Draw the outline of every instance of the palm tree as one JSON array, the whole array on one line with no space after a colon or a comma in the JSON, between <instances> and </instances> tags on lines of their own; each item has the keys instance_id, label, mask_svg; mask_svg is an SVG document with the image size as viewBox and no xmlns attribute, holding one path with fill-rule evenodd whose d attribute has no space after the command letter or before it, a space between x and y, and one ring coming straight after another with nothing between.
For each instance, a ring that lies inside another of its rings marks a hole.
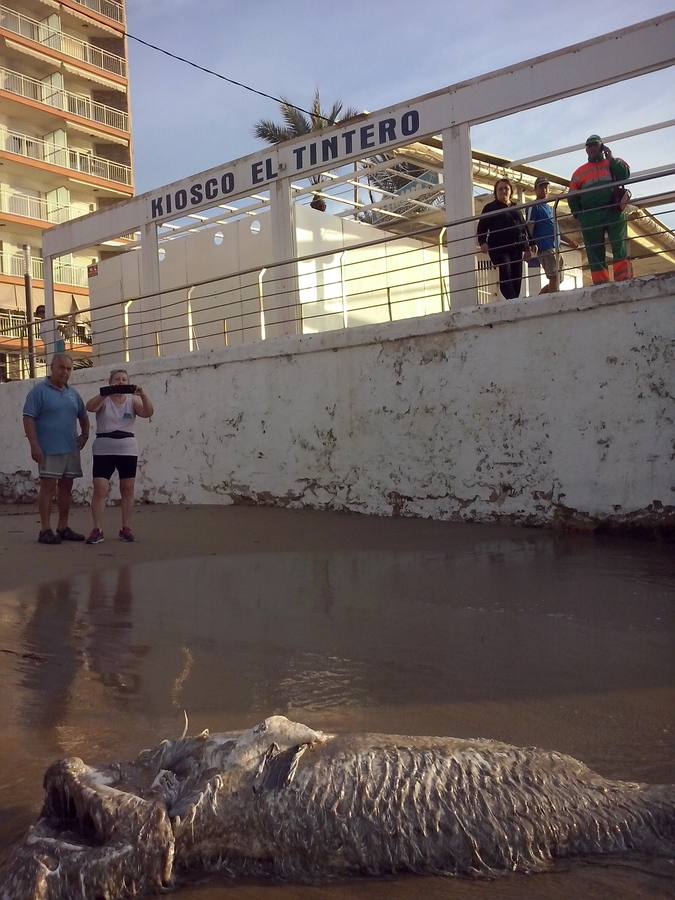
<instances>
[{"instance_id":1,"label":"palm tree","mask_svg":"<svg viewBox=\"0 0 675 900\"><path fill-rule=\"evenodd\" d=\"M254 133L256 137L270 144L276 144L312 133L361 114L358 110L352 107L343 108L342 100L336 100L328 111L321 111L320 90L316 89L310 109L307 114L282 97L280 108L284 124L279 124L271 120L259 120L254 127ZM366 159L375 164L392 159L392 167L384 171L369 174L366 179L373 190L381 188L391 193L399 193L410 184L410 179L406 175L418 178L424 173L425 169L408 162L397 162L392 154L381 153ZM355 217L374 224L379 216L370 212L354 212ZM315 194L310 205L316 209L325 210L326 206L323 198ZM324 180L321 175L309 176L310 183L317 185ZM373 199L371 192L371 204Z\"/></svg>"},{"instance_id":2,"label":"palm tree","mask_svg":"<svg viewBox=\"0 0 675 900\"><path fill-rule=\"evenodd\" d=\"M270 120L259 120L254 127L254 133L256 137L270 144L276 144L314 132L359 115L359 111L351 107L343 108L342 100L336 100L328 111L323 111L321 107L320 92L316 89L308 115L283 98L280 107L283 120L285 124L278 124ZM324 179L319 175L314 175L309 179L312 184L318 184ZM321 201L316 196L314 202Z\"/></svg>"}]
</instances>

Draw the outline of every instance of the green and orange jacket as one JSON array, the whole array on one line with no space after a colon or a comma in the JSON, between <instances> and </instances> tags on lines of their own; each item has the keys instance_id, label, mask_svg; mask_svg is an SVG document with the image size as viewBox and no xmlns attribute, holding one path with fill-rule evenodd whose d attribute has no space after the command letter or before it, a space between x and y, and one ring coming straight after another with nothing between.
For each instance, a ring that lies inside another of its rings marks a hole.
<instances>
[{"instance_id":1,"label":"green and orange jacket","mask_svg":"<svg viewBox=\"0 0 675 900\"><path fill-rule=\"evenodd\" d=\"M623 159L612 157L608 159L603 159L597 162L588 162L580 167L574 172L570 184L570 192L589 188L597 184L600 189L578 196L569 198L569 206L574 217L585 211L593 210L603 207L610 207L613 201L613 188L630 177L630 169L628 165Z\"/></svg>"}]
</instances>

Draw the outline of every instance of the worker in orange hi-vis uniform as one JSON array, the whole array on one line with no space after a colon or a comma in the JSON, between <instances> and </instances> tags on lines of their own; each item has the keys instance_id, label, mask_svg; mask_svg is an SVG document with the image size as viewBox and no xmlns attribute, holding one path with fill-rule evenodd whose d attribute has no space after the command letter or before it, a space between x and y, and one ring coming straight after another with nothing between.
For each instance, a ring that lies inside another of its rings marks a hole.
<instances>
[{"instance_id":1,"label":"worker in orange hi-vis uniform","mask_svg":"<svg viewBox=\"0 0 675 900\"><path fill-rule=\"evenodd\" d=\"M609 238L612 248L614 281L620 281L632 278L632 268L627 252L627 223L623 210L616 205L615 187L630 177L630 168L624 160L612 156L611 150L604 145L599 135L593 134L586 140L587 163L581 166L574 172L570 184L570 191L587 189L597 185L598 189L569 198L569 208L581 226L592 277L593 285L609 282L609 274L606 262L605 235Z\"/></svg>"}]
</instances>

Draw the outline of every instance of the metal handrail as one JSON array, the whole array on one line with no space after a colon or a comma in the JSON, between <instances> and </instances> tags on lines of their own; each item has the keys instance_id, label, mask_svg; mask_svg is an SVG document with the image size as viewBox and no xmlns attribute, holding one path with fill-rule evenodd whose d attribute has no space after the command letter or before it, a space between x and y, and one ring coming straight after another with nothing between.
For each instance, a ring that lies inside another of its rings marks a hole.
<instances>
[{"instance_id":1,"label":"metal handrail","mask_svg":"<svg viewBox=\"0 0 675 900\"><path fill-rule=\"evenodd\" d=\"M80 149L64 147L19 132L0 130L0 149L22 156L56 165L107 180L128 185L132 183L131 167L127 165L96 156Z\"/></svg>"},{"instance_id":2,"label":"metal handrail","mask_svg":"<svg viewBox=\"0 0 675 900\"><path fill-rule=\"evenodd\" d=\"M128 113L98 102L85 95L80 95L54 86L6 68L0 66L0 89L32 100L40 103L105 125L123 131L129 131Z\"/></svg>"},{"instance_id":3,"label":"metal handrail","mask_svg":"<svg viewBox=\"0 0 675 900\"><path fill-rule=\"evenodd\" d=\"M17 11L0 5L0 27L34 42L43 45L108 72L126 77L126 62L124 58L89 43L59 30L54 29Z\"/></svg>"},{"instance_id":4,"label":"metal handrail","mask_svg":"<svg viewBox=\"0 0 675 900\"><path fill-rule=\"evenodd\" d=\"M48 201L42 197L36 197L16 191L9 192L0 190L0 211L9 214L58 224L77 216L69 214L73 208L69 203L51 210Z\"/></svg>"},{"instance_id":5,"label":"metal handrail","mask_svg":"<svg viewBox=\"0 0 675 900\"><path fill-rule=\"evenodd\" d=\"M23 254L0 254L0 272L6 275L21 277L25 274L25 262ZM31 278L43 280L43 259L40 257L31 257Z\"/></svg>"},{"instance_id":6,"label":"metal handrail","mask_svg":"<svg viewBox=\"0 0 675 900\"><path fill-rule=\"evenodd\" d=\"M122 5L114 0L73 0L73 2L98 12L102 15L112 19L118 22L123 22L123 9Z\"/></svg>"},{"instance_id":7,"label":"metal handrail","mask_svg":"<svg viewBox=\"0 0 675 900\"><path fill-rule=\"evenodd\" d=\"M88 283L87 267L68 263L54 263L54 284L67 284L73 286L86 287ZM0 273L16 277L23 277L25 273L25 262L23 254L0 254ZM31 278L38 280L44 280L44 260L40 257L31 257Z\"/></svg>"},{"instance_id":8,"label":"metal handrail","mask_svg":"<svg viewBox=\"0 0 675 900\"><path fill-rule=\"evenodd\" d=\"M68 340L71 345L92 345L92 334L89 322L72 322L72 317L60 316L52 320L37 319L33 321L32 326L34 340L41 340L40 327L46 321L54 321L60 333L68 335ZM25 312L6 310L0 310L0 339L14 338L25 339L28 331L28 325Z\"/></svg>"},{"instance_id":9,"label":"metal handrail","mask_svg":"<svg viewBox=\"0 0 675 900\"><path fill-rule=\"evenodd\" d=\"M223 322L233 318L241 321L240 325L227 324L227 335L239 332L248 339L256 331L262 335L269 323L262 318L272 309L276 325L297 322L330 321L341 313L339 308L328 308L332 298L339 306L339 296L327 293L335 288L336 281L332 273L340 269L343 295L347 289L355 311L380 310L387 319L399 318L410 301L443 305L442 280L424 270L434 262L420 263L417 258L404 259L409 255L419 253L420 247L403 247L393 255L387 254L387 274L400 278L401 298L393 299L391 284L381 285L368 280L382 278L381 267L364 274L364 258L357 256L350 264L341 257L354 251L367 250L404 239L438 232L438 225L431 225L406 235L388 236L346 247L342 253L334 248L293 259L271 262L264 268L256 267L163 288L161 307L143 318L141 332L137 333L133 353L157 349L156 327L166 332L162 342L162 356L169 346L183 347L185 335L195 329L195 288L208 288L199 298L199 338L220 337L223 332ZM130 325L126 311L135 301L156 296L156 292L117 299L96 306L95 337L100 352L125 340L125 353L131 352L128 340ZM462 233L448 241L448 257L456 275L477 270L478 304L489 302L495 279L490 262L477 257L477 246L465 247L465 238ZM300 294L307 289L292 282L303 278L305 273L315 279L323 294L306 300ZM324 260L321 268L304 273L298 270L289 278L286 269L289 265ZM577 280L588 267L582 260L568 262L564 268L565 275ZM675 170L669 166L652 172L634 176L625 183L640 183ZM594 187L549 198L554 206L570 197L597 191ZM665 247L651 255L664 257L665 271L672 270L672 251ZM456 226L458 221L475 226L481 215L447 223L446 227ZM667 237L669 230L662 225L653 234ZM264 299L259 288L262 275L266 274ZM185 290L193 308L185 313ZM524 209L542 201L537 200L522 204L517 208ZM314 303L323 304L316 312L309 307ZM395 257L400 259L390 269L389 264ZM244 310L243 303L249 304L248 312ZM559 218L571 218L566 213Z\"/></svg>"},{"instance_id":10,"label":"metal handrail","mask_svg":"<svg viewBox=\"0 0 675 900\"><path fill-rule=\"evenodd\" d=\"M88 287L88 271L87 266L80 266L69 263L54 263L54 283L60 283L83 287Z\"/></svg>"},{"instance_id":11,"label":"metal handrail","mask_svg":"<svg viewBox=\"0 0 675 900\"><path fill-rule=\"evenodd\" d=\"M463 230L445 243L440 235L435 247L397 243L413 235L391 235L339 249L335 248L284 261L176 285L161 289L161 303L142 310L133 304L144 297L156 299L157 292L121 297L95 306L93 355L119 354L128 359L147 353L163 356L196 350L202 340L221 347L238 335L243 342L264 340L274 334L273 329L294 323L299 334L391 321L411 316L427 315L447 310L443 271L446 260L455 276L477 270L478 304L489 302L496 293L496 277L487 259L476 259L477 249L471 238L468 243ZM579 287L587 266L581 257L568 257L560 280ZM664 270L673 271L673 262L666 247L652 254L656 257L663 253ZM523 276L527 294L540 289L540 281L530 279L529 273ZM627 181L647 181L673 168L667 167L655 173L638 175ZM288 270L289 265L322 260L320 265ZM416 235L438 233L438 224L417 230ZM548 198L554 206L567 200L570 194ZM382 245L387 245L385 270L380 264ZM452 296L461 298L461 290L474 291L469 284ZM668 235L666 227L661 226L654 234ZM475 214L469 221L474 225L481 216ZM520 206L526 208L541 201L535 200ZM374 261L379 264L364 269L364 264ZM594 187L573 195L598 190ZM444 227L453 228L457 219ZM571 218L566 211L559 218Z\"/></svg>"},{"instance_id":12,"label":"metal handrail","mask_svg":"<svg viewBox=\"0 0 675 900\"><path fill-rule=\"evenodd\" d=\"M25 313L15 313L11 311L0 311L0 336L8 338L22 338L26 331L26 318ZM34 325L35 336L37 336L37 329Z\"/></svg>"}]
</instances>

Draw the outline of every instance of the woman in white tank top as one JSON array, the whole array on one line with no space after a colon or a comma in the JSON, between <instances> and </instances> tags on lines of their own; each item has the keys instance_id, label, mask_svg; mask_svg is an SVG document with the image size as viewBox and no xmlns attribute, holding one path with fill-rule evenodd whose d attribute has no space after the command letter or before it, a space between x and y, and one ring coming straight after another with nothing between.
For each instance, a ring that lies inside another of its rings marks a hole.
<instances>
[{"instance_id":1,"label":"woman in white tank top","mask_svg":"<svg viewBox=\"0 0 675 900\"><path fill-rule=\"evenodd\" d=\"M130 542L135 540L131 525L133 511L135 479L138 454L138 448L135 432L135 417L149 418L154 412L153 405L143 388L137 386L133 393L111 392L99 393L87 402L86 410L96 413L96 438L93 445L93 492L91 504L93 528L87 540L89 544L101 543L104 538L102 527L103 514L110 487L110 479L116 468L119 475L121 499L122 526L119 532L119 539ZM128 373L123 369L115 369L110 374L108 387L121 388L129 386Z\"/></svg>"}]
</instances>

